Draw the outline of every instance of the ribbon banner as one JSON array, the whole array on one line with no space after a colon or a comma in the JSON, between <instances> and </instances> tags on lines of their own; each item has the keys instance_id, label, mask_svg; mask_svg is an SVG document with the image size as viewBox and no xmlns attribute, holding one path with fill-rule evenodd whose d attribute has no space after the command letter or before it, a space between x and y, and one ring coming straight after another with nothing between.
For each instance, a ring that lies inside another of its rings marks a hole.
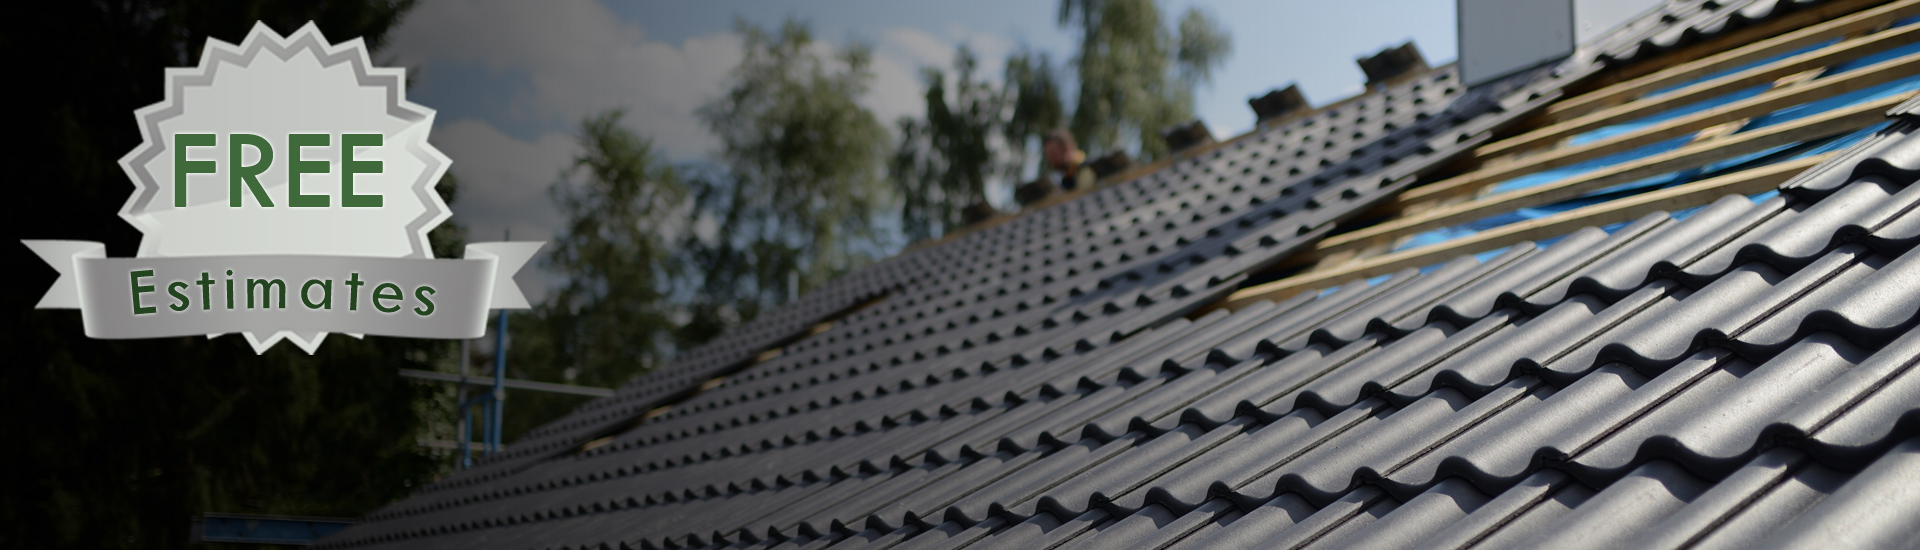
<instances>
[{"instance_id":1,"label":"ribbon banner","mask_svg":"<svg viewBox=\"0 0 1920 550\"><path fill-rule=\"evenodd\" d=\"M541 246L542 242L499 242L469 244L465 259L441 259L273 255L107 258L101 243L77 241L22 241L61 274L37 308L80 308L86 335L93 338L120 339L203 335L240 332L340 332L402 337L457 339L483 336L489 309L529 307L512 277Z\"/></svg>"},{"instance_id":2,"label":"ribbon banner","mask_svg":"<svg viewBox=\"0 0 1920 550\"><path fill-rule=\"evenodd\" d=\"M118 163L135 187L119 215L143 234L135 258L107 258L101 242L40 240L22 241L61 274L37 307L80 309L86 336L112 340L240 333L259 354L285 339L312 355L329 333L444 339L478 338L485 333L488 310L529 307L511 278L543 244L535 241L471 244L464 259L434 260L428 234L452 215L435 188L452 161L428 142L435 111L405 99L405 70L373 65L362 39L331 43L312 22L285 36L259 22L238 45L208 38L196 66L168 69L162 100L133 112L143 141Z\"/></svg>"}]
</instances>

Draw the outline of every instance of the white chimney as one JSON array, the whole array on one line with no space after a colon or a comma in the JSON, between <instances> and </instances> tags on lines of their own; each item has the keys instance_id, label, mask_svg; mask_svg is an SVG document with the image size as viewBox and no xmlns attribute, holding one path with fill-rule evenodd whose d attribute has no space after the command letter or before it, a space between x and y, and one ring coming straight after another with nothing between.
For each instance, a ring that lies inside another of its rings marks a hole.
<instances>
[{"instance_id":1,"label":"white chimney","mask_svg":"<svg viewBox=\"0 0 1920 550\"><path fill-rule=\"evenodd\" d=\"M1458 48L1460 77L1466 85L1473 86L1569 56L1578 43L1584 43L1661 4L1663 0L1457 0Z\"/></svg>"}]
</instances>

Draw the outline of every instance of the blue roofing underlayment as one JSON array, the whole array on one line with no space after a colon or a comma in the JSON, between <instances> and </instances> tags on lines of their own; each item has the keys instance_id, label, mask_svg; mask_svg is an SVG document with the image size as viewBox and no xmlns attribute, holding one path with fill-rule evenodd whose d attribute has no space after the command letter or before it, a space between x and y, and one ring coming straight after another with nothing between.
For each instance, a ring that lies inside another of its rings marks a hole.
<instances>
[{"instance_id":1,"label":"blue roofing underlayment","mask_svg":"<svg viewBox=\"0 0 1920 550\"><path fill-rule=\"evenodd\" d=\"M1920 111L1909 101L1872 129L1780 147L1610 189L1580 200L1602 200L1830 150L1845 151L1761 197L1733 196L1673 215L1663 213L1232 310L1195 313L1268 268L1561 96L1563 86L1599 71L1815 2L1674 2L1610 35L1567 62L1462 91L1448 66L1342 106L1260 131L1155 172L860 271L773 313L393 506L320 543L329 548L1210 548L1914 546L1920 539L1920 266Z\"/></svg>"},{"instance_id":2,"label":"blue roofing underlayment","mask_svg":"<svg viewBox=\"0 0 1920 550\"><path fill-rule=\"evenodd\" d=\"M1546 216L1639 193L1684 184L1725 173L1842 149L1882 128L1878 125L1846 136L1821 138L1748 154L1694 168L1650 177L1591 192L1581 197L1549 205L1521 209L1461 225L1424 232L1395 245L1394 250L1411 249L1469 236L1482 230ZM1836 109L1920 90L1920 77L1910 77L1789 107L1748 120L1736 133L1752 131ZM1689 135L1558 168L1537 171L1494 185L1491 192L1508 192L1541 185L1677 149L1693 140ZM1632 120L1619 122L1569 138L1568 145L1580 145L1643 129L1664 121L1753 97L1772 88L1761 84ZM1875 64L1920 52L1920 42L1886 49L1827 67L1815 80L1830 77ZM1732 74L1830 45L1837 41L1826 41L1727 69L1660 90L1668 91ZM1920 17L1899 20L1892 28L1920 22Z\"/></svg>"}]
</instances>

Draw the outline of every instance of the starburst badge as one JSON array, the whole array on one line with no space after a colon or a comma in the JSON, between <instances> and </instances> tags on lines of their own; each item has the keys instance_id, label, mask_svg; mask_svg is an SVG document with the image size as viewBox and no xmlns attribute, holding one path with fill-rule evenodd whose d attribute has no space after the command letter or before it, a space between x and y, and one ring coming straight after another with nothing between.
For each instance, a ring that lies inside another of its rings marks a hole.
<instances>
[{"instance_id":1,"label":"starburst badge","mask_svg":"<svg viewBox=\"0 0 1920 550\"><path fill-rule=\"evenodd\" d=\"M136 258L106 258L99 242L22 241L62 274L37 307L81 309L87 335L98 338L137 338L240 332L260 353L286 338L311 354L329 332L436 338L472 338L483 334L487 309L528 307L511 277L543 243L473 243L462 260L433 260L427 233L451 215L433 188L451 162L427 141L435 112L406 100L404 69L374 67L360 38L332 45L312 23L285 37L258 23L239 45L209 39L198 66L167 70L164 100L135 112L144 143L119 161L136 188L119 215L144 234Z\"/></svg>"}]
</instances>

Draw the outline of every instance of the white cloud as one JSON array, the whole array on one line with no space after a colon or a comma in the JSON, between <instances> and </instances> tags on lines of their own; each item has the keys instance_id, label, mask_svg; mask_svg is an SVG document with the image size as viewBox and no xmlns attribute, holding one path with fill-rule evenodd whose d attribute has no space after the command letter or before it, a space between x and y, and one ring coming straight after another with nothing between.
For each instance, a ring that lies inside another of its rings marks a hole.
<instances>
[{"instance_id":1,"label":"white cloud","mask_svg":"<svg viewBox=\"0 0 1920 550\"><path fill-rule=\"evenodd\" d=\"M466 225L475 240L493 240L500 236L503 229L512 229L515 239L549 239L558 231L562 218L546 195L548 188L577 153L578 147L573 137L558 132L546 134L536 141L530 142L512 138L485 121L467 119L441 125L433 131L432 143L454 161L450 171L461 182L454 221Z\"/></svg>"},{"instance_id":2,"label":"white cloud","mask_svg":"<svg viewBox=\"0 0 1920 550\"><path fill-rule=\"evenodd\" d=\"M564 220L547 195L547 188L558 179L559 171L570 163L579 149L573 137L557 132L546 134L531 142L515 139L485 121L467 119L442 124L434 130L430 141L453 161L450 172L459 179L459 193L452 207L454 215L450 222L465 225L471 242L497 241L507 229L516 241L539 240L551 241L564 226ZM535 283L541 276L522 277L530 299L537 301L544 297L546 285ZM537 267L530 266L527 271L538 271Z\"/></svg>"},{"instance_id":3,"label":"white cloud","mask_svg":"<svg viewBox=\"0 0 1920 550\"><path fill-rule=\"evenodd\" d=\"M957 79L953 64L958 47L964 45L971 49L976 59L975 79L996 84L1002 81L1007 56L1016 49L1015 41L1005 36L972 30L960 24L949 24L943 31L944 37L914 27L895 27L885 31L877 48L874 92L869 99L869 104L879 118L890 126L901 116L920 116L924 111L924 80L920 75L922 68L931 67L942 71L950 83ZM1012 183L995 178L988 182L988 201L1000 208L1013 208ZM1006 147L995 140L994 148L999 149Z\"/></svg>"},{"instance_id":4,"label":"white cloud","mask_svg":"<svg viewBox=\"0 0 1920 550\"><path fill-rule=\"evenodd\" d=\"M862 100L865 106L872 111L881 124L891 130L896 128L895 122L902 116L920 117L925 111L925 82L920 76L920 65L895 54L882 52L875 55L872 64L874 75L867 97Z\"/></svg>"},{"instance_id":5,"label":"white cloud","mask_svg":"<svg viewBox=\"0 0 1920 550\"><path fill-rule=\"evenodd\" d=\"M694 36L676 44L650 40L642 26L624 20L598 2L543 3L484 0L477 2L431 1L418 6L393 34L390 49L404 65L429 68L422 78L433 79L434 67L478 67L498 75L526 75L525 97L512 97L499 115L558 121L567 125L611 107L627 107L626 125L653 139L669 158L685 160L707 156L718 144L696 116L698 107L723 93L728 75L744 54L742 37L730 31ZM1013 40L951 24L939 34L906 26L882 31L873 65L874 79L865 103L888 128L899 116L918 116L923 108L921 66L950 67L956 45L966 43L978 54L982 78L997 80ZM836 47L819 43L817 52L831 57Z\"/></svg>"},{"instance_id":6,"label":"white cloud","mask_svg":"<svg viewBox=\"0 0 1920 550\"><path fill-rule=\"evenodd\" d=\"M958 24L950 24L944 31L944 37L913 27L894 27L883 32L882 49L887 50L889 46L902 54L913 67L936 67L944 71L951 69L958 46L965 45L972 50L976 59L978 77L988 81L998 82L1003 72L1006 57L1014 51L1016 42L1005 36L973 30Z\"/></svg>"},{"instance_id":7,"label":"white cloud","mask_svg":"<svg viewBox=\"0 0 1920 550\"><path fill-rule=\"evenodd\" d=\"M692 37L676 44L647 40L642 27L624 21L598 3L575 2L545 3L491 1L478 3L428 2L418 7L395 33L391 49L402 63L417 66L476 66L497 73L526 75L530 97L513 98L510 108L535 118L553 118L570 123L612 107L628 107L627 125L653 138L671 158L693 158L708 152L715 143L694 114L699 105L722 92L726 76L743 55L741 38L730 32Z\"/></svg>"},{"instance_id":8,"label":"white cloud","mask_svg":"<svg viewBox=\"0 0 1920 550\"><path fill-rule=\"evenodd\" d=\"M578 150L570 133L579 120L615 107L626 107L625 126L652 140L667 158L680 162L708 157L719 145L697 117L699 107L724 93L729 74L745 53L742 37L730 30L695 35L675 43L648 39L646 30L594 2L545 3L486 0L422 2L391 35L388 50L400 65L419 68L420 84L445 94L450 81L435 81L436 76L474 69L513 84L501 88L458 92L496 102L480 113L462 113L463 120L442 118L431 139L455 161L451 171L461 179L461 195L454 207L455 221L469 227L473 240L497 240L503 228L511 228L515 239L551 239L564 225L545 191ZM884 30L875 45L874 78L863 102L889 130L901 116L919 116L924 110L922 66L950 67L957 44L969 44L980 57L980 77L997 82L1012 40L951 25L937 31L903 27ZM821 43L814 46L815 54L832 59L839 46ZM522 134L538 131L537 139Z\"/></svg>"},{"instance_id":9,"label":"white cloud","mask_svg":"<svg viewBox=\"0 0 1920 550\"><path fill-rule=\"evenodd\" d=\"M402 63L418 67L479 67L495 74L526 75L526 97L513 97L503 115L573 122L612 107L627 107L626 125L652 138L670 158L685 160L707 156L718 144L697 117L698 107L723 93L728 75L744 54L742 37L730 31L694 36L677 44L649 40L643 27L623 20L601 4L584 2L536 3L491 0L474 3L444 1L422 3L394 34L390 48ZM874 79L865 103L888 128L899 116L918 116L923 108L921 66L950 67L957 44L967 43L979 54L982 76L996 81L1013 42L1008 38L951 25L939 36L918 28L898 27L883 31L873 63ZM816 53L830 57L837 49L832 44L817 44ZM432 79L431 68L422 78Z\"/></svg>"},{"instance_id":10,"label":"white cloud","mask_svg":"<svg viewBox=\"0 0 1920 550\"><path fill-rule=\"evenodd\" d=\"M1010 37L971 29L956 23L948 26L946 33L957 44L965 44L973 50L979 60L982 71L997 80L1003 70L1005 58L1015 50L1016 44Z\"/></svg>"},{"instance_id":11,"label":"white cloud","mask_svg":"<svg viewBox=\"0 0 1920 550\"><path fill-rule=\"evenodd\" d=\"M885 42L899 47L912 55L914 61L921 65L944 67L952 62L955 49L955 45L949 41L940 38L920 29L909 27L896 27L885 31L882 36Z\"/></svg>"},{"instance_id":12,"label":"white cloud","mask_svg":"<svg viewBox=\"0 0 1920 550\"><path fill-rule=\"evenodd\" d=\"M1016 48L1014 41L1004 36L972 30L957 24L949 24L941 37L920 28L898 27L886 29L877 47L874 66L875 78L867 103L881 121L891 127L900 116L919 117L924 111L925 81L921 73L924 68L935 68L943 72L950 81L958 77L952 69L958 47L964 44L973 51L976 61L975 79L987 82L998 83L1003 75L1006 57Z\"/></svg>"}]
</instances>

